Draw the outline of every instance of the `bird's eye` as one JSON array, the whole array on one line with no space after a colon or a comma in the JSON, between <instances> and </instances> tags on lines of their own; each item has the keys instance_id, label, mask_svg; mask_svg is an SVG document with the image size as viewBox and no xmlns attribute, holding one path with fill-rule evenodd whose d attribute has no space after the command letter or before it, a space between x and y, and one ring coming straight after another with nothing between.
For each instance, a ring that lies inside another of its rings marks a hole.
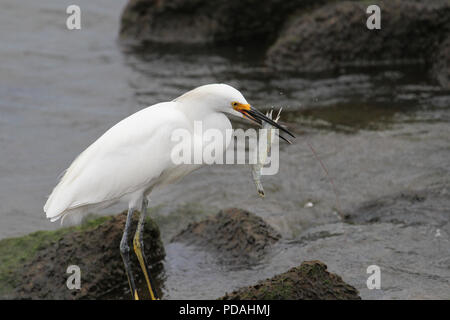
<instances>
[{"instance_id":1,"label":"bird's eye","mask_svg":"<svg viewBox=\"0 0 450 320\"><path fill-rule=\"evenodd\" d=\"M232 105L232 106L237 107L238 105L238 103L237 102L233 102Z\"/></svg>"}]
</instances>

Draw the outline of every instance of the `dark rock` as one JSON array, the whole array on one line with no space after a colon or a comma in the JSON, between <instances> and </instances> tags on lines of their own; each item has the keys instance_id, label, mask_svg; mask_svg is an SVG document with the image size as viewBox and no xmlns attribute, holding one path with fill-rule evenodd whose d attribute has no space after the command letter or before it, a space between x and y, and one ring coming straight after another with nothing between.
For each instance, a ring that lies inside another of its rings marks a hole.
<instances>
[{"instance_id":1,"label":"dark rock","mask_svg":"<svg viewBox=\"0 0 450 320\"><path fill-rule=\"evenodd\" d=\"M341 277L327 271L327 266L323 263L319 261L308 261L302 263L299 267L295 267L284 273L263 281L253 286L242 288L231 293L227 293L221 300L320 300L354 300L361 299L357 289L343 281Z\"/></svg>"},{"instance_id":2,"label":"dark rock","mask_svg":"<svg viewBox=\"0 0 450 320\"><path fill-rule=\"evenodd\" d=\"M131 297L125 271L119 249L120 242L126 217L126 212L107 220L96 227L80 231L67 232L51 245L41 248L32 260L15 273L22 278L16 282L15 290L10 296L15 299L130 299ZM162 269L162 260L166 254L161 241L158 227L152 220L147 219L144 232L144 249L148 259L152 275L157 276ZM76 265L80 267L81 273L81 290L69 290L65 284L69 275L66 271L69 265ZM133 252L131 252L132 265L141 297L148 295L146 290L144 278L138 262ZM135 213L133 221L133 231L137 224L137 216Z\"/></svg>"},{"instance_id":3,"label":"dark rock","mask_svg":"<svg viewBox=\"0 0 450 320\"><path fill-rule=\"evenodd\" d=\"M450 89L450 36L448 36L439 47L435 56L433 60L434 62L432 70L433 78L437 79L437 80L441 86L447 89Z\"/></svg>"},{"instance_id":4,"label":"dark rock","mask_svg":"<svg viewBox=\"0 0 450 320\"><path fill-rule=\"evenodd\" d=\"M401 0L377 1L381 9L381 30L369 30L366 26L368 2L358 1L334 1L326 0L314 1L296 0L292 1L270 0L264 2L253 0L220 0L216 1L198 0L130 0L124 10L121 20L120 35L122 39L143 42L181 44L214 44L222 43L235 46L249 45L263 48L266 64L274 70L309 72L338 71L343 67L378 66L412 64L424 64L431 70L430 75L445 88L450 88L449 71L450 50L447 38L450 31L450 5L448 1L433 0L429 1Z\"/></svg>"},{"instance_id":5,"label":"dark rock","mask_svg":"<svg viewBox=\"0 0 450 320\"><path fill-rule=\"evenodd\" d=\"M195 245L205 249L218 253L219 260L228 262L233 261L237 264L246 264L255 262L263 257L271 246L280 239L280 235L270 226L259 217L246 211L239 209L232 208L230 209L222 210L216 215L202 221L189 224L187 228L173 238L171 242L181 242L190 245Z\"/></svg>"},{"instance_id":6,"label":"dark rock","mask_svg":"<svg viewBox=\"0 0 450 320\"><path fill-rule=\"evenodd\" d=\"M369 201L360 205L344 215L344 221L350 223L357 223L355 224L384 222L399 223L409 225L430 225L430 220L436 228L444 228L448 223L448 209L450 206L450 201L449 192L446 187L435 187L424 190L414 191L406 191L396 194Z\"/></svg>"},{"instance_id":7,"label":"dark rock","mask_svg":"<svg viewBox=\"0 0 450 320\"><path fill-rule=\"evenodd\" d=\"M346 1L329 4L309 12L298 10L289 20L277 40L271 47L267 54L267 64L278 70L295 70L305 72L336 70L342 67L351 66L392 65L418 63L425 63L431 66L435 63L434 59L438 59L437 66L449 60L448 44L444 47L444 41L450 30L450 5L448 1L412 1L391 0L377 2L381 9L381 30L370 30L365 27L368 14L366 14L367 3ZM442 85L446 83L444 75L439 72L438 78Z\"/></svg>"},{"instance_id":8,"label":"dark rock","mask_svg":"<svg viewBox=\"0 0 450 320\"><path fill-rule=\"evenodd\" d=\"M124 10L121 20L120 35L122 39L144 40L161 43L210 43L227 42L236 45L235 41L251 41L256 42L262 39L273 39L282 26L287 15L295 8L305 8L324 3L330 1L320 0L296 0L292 1L274 0L259 1L255 0L218 0L214 1L202 0L130 0Z\"/></svg>"}]
</instances>

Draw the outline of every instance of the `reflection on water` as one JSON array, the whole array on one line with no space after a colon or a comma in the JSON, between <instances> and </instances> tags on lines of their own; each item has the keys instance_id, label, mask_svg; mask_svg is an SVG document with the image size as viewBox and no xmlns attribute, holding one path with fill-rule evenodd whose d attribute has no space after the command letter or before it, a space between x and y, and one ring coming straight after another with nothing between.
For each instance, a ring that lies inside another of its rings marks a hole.
<instances>
[{"instance_id":1,"label":"reflection on water","mask_svg":"<svg viewBox=\"0 0 450 320\"><path fill-rule=\"evenodd\" d=\"M7 0L8 4L0 13L0 39L9 46L0 46L0 111L0 172L0 238L22 234L36 230L58 228L45 219L42 207L58 176L81 151L117 121L145 106L172 99L192 88L206 83L224 82L241 89L249 102L261 109L283 106L285 112L282 119L299 135L293 146L281 145L281 162L279 175L263 177L267 197L261 200L254 189L249 168L244 166L213 166L202 169L185 178L182 183L154 192L152 205L159 208L157 213L163 233L173 233L173 227L181 228L192 220L189 213L166 216L186 204L205 207L209 214L228 206L240 207L256 213L282 233L285 239L296 239L316 228L330 229L329 233L342 228L342 237L315 241L312 247L299 246L295 241L287 244L256 270L232 272L218 268L205 253L195 253L171 243L167 248L166 271L166 298L217 297L220 293L288 269L304 260L319 258L361 290L366 263L371 263L370 245L375 237L401 244L411 238L417 230L401 229L387 224L359 227L343 225L336 211L334 194L321 168L305 144L305 138L313 145L333 176L344 212L362 202L407 189L422 189L432 185L449 186L450 150L449 146L450 94L427 80L421 68L350 69L341 74L324 74L316 75L272 73L263 66L258 48L191 48L149 46L135 47L117 44L116 37L120 12L126 1L79 1L83 11L84 27L79 33L66 31L64 24L59 25L64 7L57 1L47 1L44 10L34 1L26 5L13 0ZM427 281L421 270L427 270L444 278L443 263L433 255L432 242L424 239L420 245L405 245L414 255L425 257L416 260L413 272L417 273L417 286L435 291L436 297L442 297L439 284ZM391 290L380 296L364 290L363 297L406 297L411 294L400 280L391 281ZM405 255L404 261L388 261L399 266L387 276L393 277L410 257ZM305 206L306 202L314 202L314 207ZM448 232L448 223L440 228ZM421 226L423 232L428 232L427 226ZM26 18L34 11L33 19Z\"/></svg>"}]
</instances>

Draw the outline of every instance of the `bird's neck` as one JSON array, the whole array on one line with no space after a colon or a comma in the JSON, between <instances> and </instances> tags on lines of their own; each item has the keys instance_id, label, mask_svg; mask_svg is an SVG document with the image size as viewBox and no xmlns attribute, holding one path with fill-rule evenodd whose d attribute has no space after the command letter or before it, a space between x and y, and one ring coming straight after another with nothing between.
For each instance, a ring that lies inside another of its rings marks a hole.
<instances>
[{"instance_id":1,"label":"bird's neck","mask_svg":"<svg viewBox=\"0 0 450 320\"><path fill-rule=\"evenodd\" d=\"M215 114L221 114L220 110L214 109L211 105L204 102L200 104L196 101L189 101L187 98L182 101L178 101L178 108L192 121L203 121L211 116Z\"/></svg>"}]
</instances>

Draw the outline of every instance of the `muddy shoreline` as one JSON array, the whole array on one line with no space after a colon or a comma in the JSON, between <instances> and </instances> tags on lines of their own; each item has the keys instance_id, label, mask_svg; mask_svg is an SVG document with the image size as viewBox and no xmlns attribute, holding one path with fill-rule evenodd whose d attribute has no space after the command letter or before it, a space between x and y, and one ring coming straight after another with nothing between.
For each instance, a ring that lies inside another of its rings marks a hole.
<instances>
[{"instance_id":1,"label":"muddy shoreline","mask_svg":"<svg viewBox=\"0 0 450 320\"><path fill-rule=\"evenodd\" d=\"M416 206L433 209L431 204L448 205L447 189L434 190L427 194L423 192L410 195L401 194L395 197L380 199L364 205L345 216L344 222L310 228L295 240L284 239L262 219L247 211L234 208L224 210L188 225L163 246L160 230L154 220L148 219L145 232L145 248L151 262L151 269L163 298L174 299L172 291L173 267L179 268L187 281L198 287L206 284L198 272L211 278L218 272L224 272L223 279L235 279L235 274L253 272L266 264L287 259L292 269L282 271L271 276L263 272L246 281L233 282L223 287L217 282L214 291L219 294L207 298L239 299L360 299L360 290L368 299L367 293L360 281L366 277L364 270L355 271L354 264L364 265L375 262L383 269L384 283L393 283L405 277L416 280L414 266L406 266L401 262L410 259L418 260L414 252L420 252L426 260L437 254L441 257L432 263L428 272L434 275L425 282L429 285L437 286L434 292L420 292L421 288L409 288L413 293L412 298L446 298L448 281L446 273L443 269L448 263L448 241L445 237L425 234L437 230L446 233L446 222L438 223L431 229L419 221L412 220L405 212L404 201L412 201L411 212L418 210ZM129 291L118 248L126 212L116 216L90 219L79 227L71 227L54 232L39 232L20 238L5 239L0 241L0 251L3 267L0 271L0 292L3 299L130 299ZM69 290L66 286L66 266L68 262L81 266L83 274L82 290ZM198 267L186 278L184 267L171 257L174 248L180 253L186 252L190 264ZM147 292L135 258L133 264L140 292ZM5 251L11 248L29 253L21 258L5 256ZM397 237L409 240L409 244L400 246L393 241ZM330 264L333 270L340 270L341 274L328 273L326 264ZM316 261L305 262L308 257L320 257L326 262ZM435 248L434 252L427 249L430 240ZM335 264L340 260L344 263L342 268ZM366 252L365 257L357 252ZM399 211L395 213L396 204Z\"/></svg>"},{"instance_id":2,"label":"muddy shoreline","mask_svg":"<svg viewBox=\"0 0 450 320\"><path fill-rule=\"evenodd\" d=\"M29 254L18 260L2 257L2 264L7 266L0 269L0 299L38 299L61 300L110 299L119 300L131 298L128 288L126 277L117 245L120 240L126 217L126 211L117 216L89 219L79 227L71 227L55 232L47 232L44 236L38 232L21 238L5 239L0 242L0 250L5 251L4 243L9 242L19 250L29 250ZM220 263L231 269L240 268L249 268L260 260L263 256L280 237L272 228L254 214L234 208L221 211L216 215L195 224L191 224L174 238L172 242L181 242L200 250L212 252ZM340 277L326 272L327 266L319 261L303 262L299 267L248 288L242 288L229 294L225 293L222 299L236 299L240 300L265 299L360 299L356 289L342 281ZM147 219L144 231L144 248L150 264L150 271L156 281L156 289L161 297L164 290L164 262L165 252L161 240L159 229L152 219ZM65 267L77 265L82 273L80 289L67 288L67 282L71 273L64 272ZM140 299L148 299L145 283L135 256L132 264ZM134 216L132 227L136 227L138 219ZM217 231L211 234L211 228ZM248 240L243 241L242 236Z\"/></svg>"}]
</instances>

